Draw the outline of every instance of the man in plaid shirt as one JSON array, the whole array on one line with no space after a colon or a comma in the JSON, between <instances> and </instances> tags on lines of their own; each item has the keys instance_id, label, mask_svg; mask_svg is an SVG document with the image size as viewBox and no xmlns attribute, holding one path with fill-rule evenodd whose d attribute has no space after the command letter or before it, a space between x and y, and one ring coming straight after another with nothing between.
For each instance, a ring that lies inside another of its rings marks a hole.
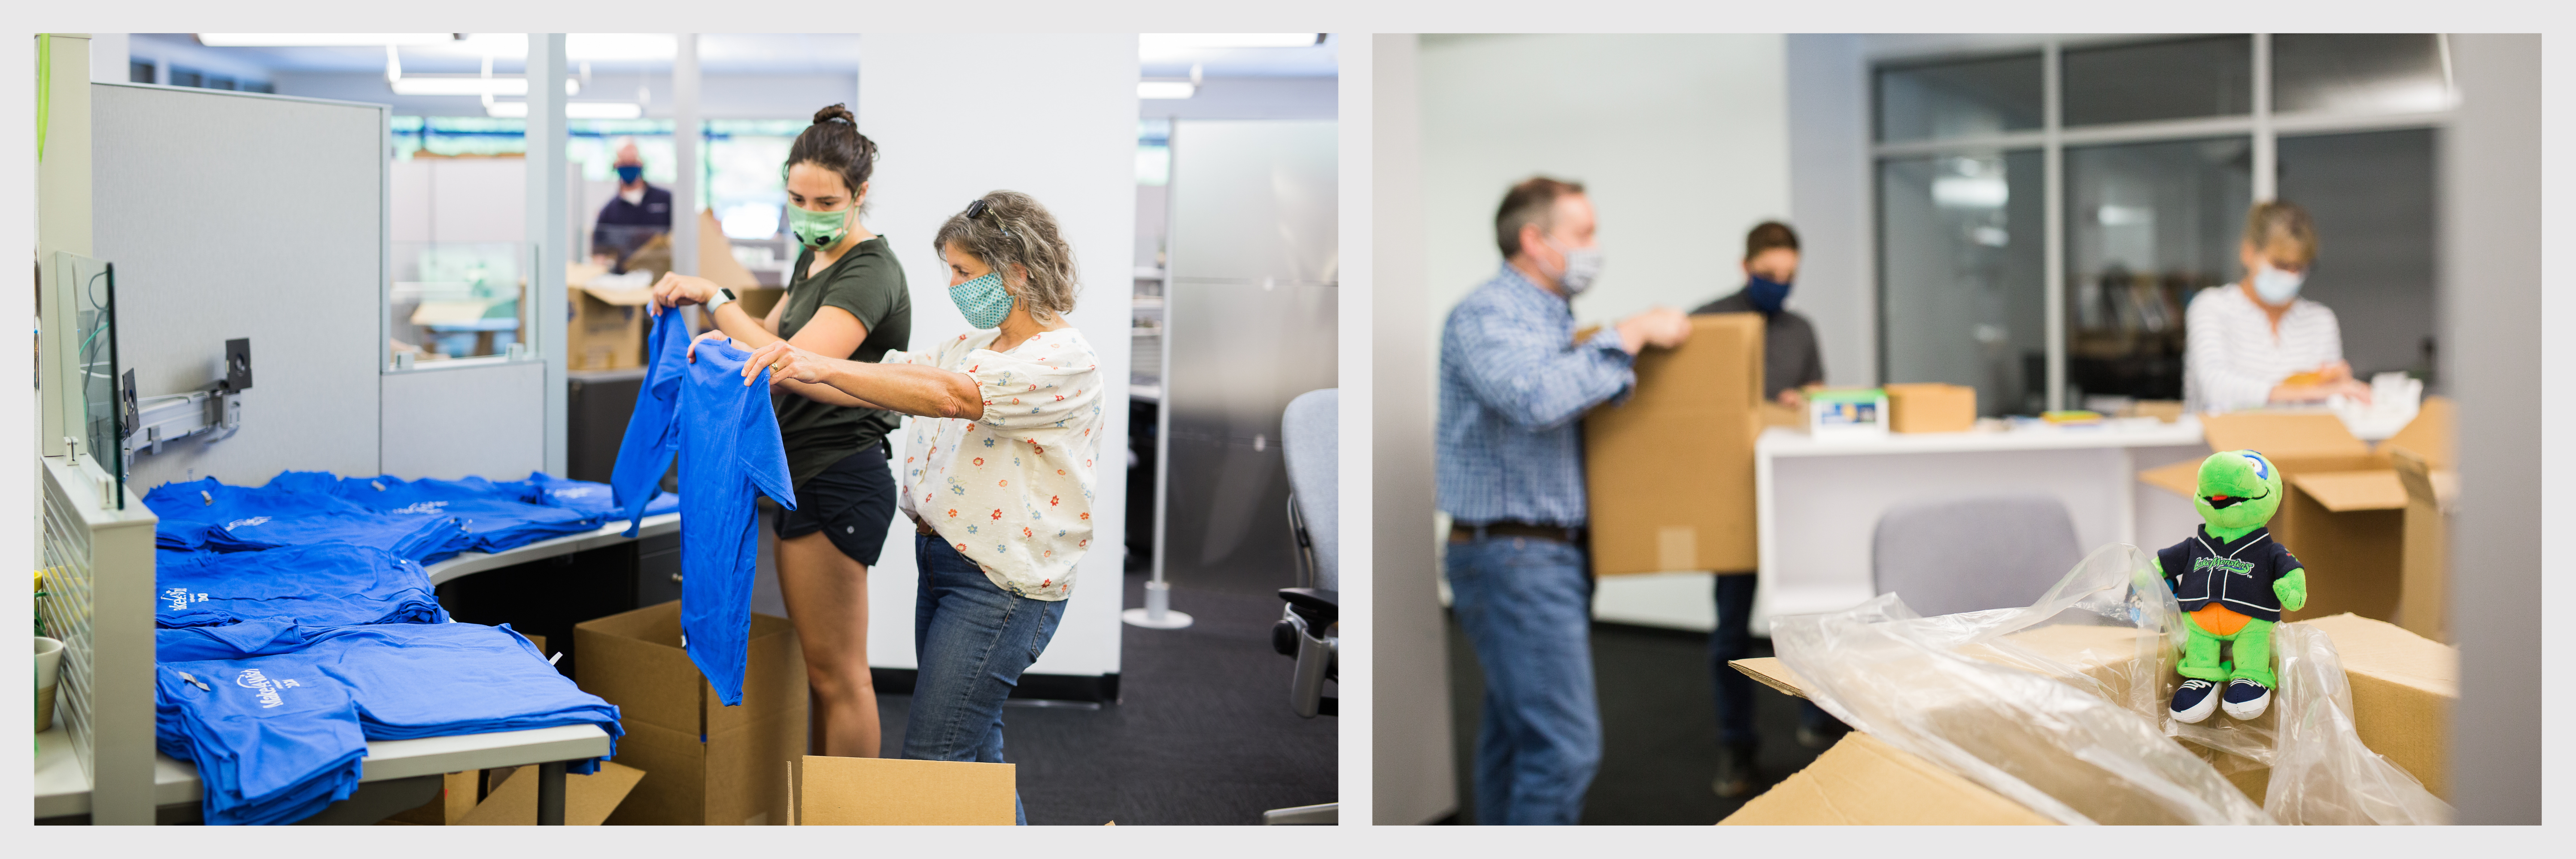
<instances>
[{"instance_id":1,"label":"man in plaid shirt","mask_svg":"<svg viewBox=\"0 0 2576 859\"><path fill-rule=\"evenodd\" d=\"M1456 616L1474 646L1486 678L1476 766L1476 821L1483 824L1575 824L1601 755L1600 729L1588 642L1591 585L1585 549L1586 500L1578 418L1593 406L1626 396L1634 386L1633 358L1644 346L1678 346L1690 333L1687 316L1662 306L1620 321L1577 344L1570 299L1591 285L1601 266L1592 207L1581 185L1537 176L1512 187L1498 209L1495 227L1505 265L1452 310L1444 326L1440 357L1437 477L1441 508L1454 519L1444 564Z\"/></svg>"}]
</instances>

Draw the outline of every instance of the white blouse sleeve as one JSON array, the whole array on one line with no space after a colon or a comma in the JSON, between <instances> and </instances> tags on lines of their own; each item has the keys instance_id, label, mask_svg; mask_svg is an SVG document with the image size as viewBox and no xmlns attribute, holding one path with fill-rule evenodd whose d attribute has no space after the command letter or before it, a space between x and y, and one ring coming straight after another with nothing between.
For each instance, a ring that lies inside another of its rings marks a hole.
<instances>
[{"instance_id":1,"label":"white blouse sleeve","mask_svg":"<svg viewBox=\"0 0 2576 859\"><path fill-rule=\"evenodd\" d=\"M1076 418L1097 412L1102 398L1097 358L1079 339L1042 337L1011 355L982 349L968 355L966 373L976 381L983 396L984 411L979 423L1006 433L1068 427Z\"/></svg>"}]
</instances>

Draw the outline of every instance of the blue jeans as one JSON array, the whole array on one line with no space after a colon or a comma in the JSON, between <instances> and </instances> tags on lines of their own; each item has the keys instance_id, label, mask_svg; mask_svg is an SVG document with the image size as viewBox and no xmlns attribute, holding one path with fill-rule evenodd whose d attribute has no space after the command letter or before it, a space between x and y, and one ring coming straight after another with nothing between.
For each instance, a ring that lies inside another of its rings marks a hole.
<instances>
[{"instance_id":1,"label":"blue jeans","mask_svg":"<svg viewBox=\"0 0 2576 859\"><path fill-rule=\"evenodd\" d=\"M1592 585L1583 548L1563 542L1529 537L1490 537L1447 545L1446 568L1456 616L1475 649L1482 668L1485 690L1476 761L1476 815L1478 824L1576 824L1579 820L1585 795L1602 759L1602 737L1588 636Z\"/></svg>"},{"instance_id":2,"label":"blue jeans","mask_svg":"<svg viewBox=\"0 0 2576 859\"><path fill-rule=\"evenodd\" d=\"M918 670L901 755L909 759L1003 763L1002 706L1025 669L1039 657L1056 630L1067 603L1019 597L992 584L978 566L936 535L915 535L919 578L914 629ZM1025 811L1015 796L1015 822L1026 825Z\"/></svg>"}]
</instances>

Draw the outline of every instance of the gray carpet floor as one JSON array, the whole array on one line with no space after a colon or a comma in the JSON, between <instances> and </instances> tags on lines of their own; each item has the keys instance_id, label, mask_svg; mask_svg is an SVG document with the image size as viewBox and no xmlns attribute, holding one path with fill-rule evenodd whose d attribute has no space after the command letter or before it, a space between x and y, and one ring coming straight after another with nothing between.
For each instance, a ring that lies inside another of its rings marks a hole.
<instances>
[{"instance_id":1,"label":"gray carpet floor","mask_svg":"<svg viewBox=\"0 0 2576 859\"><path fill-rule=\"evenodd\" d=\"M1123 626L1120 701L1097 710L1016 705L1004 711L1005 759L1016 765L1023 803L1031 825L1256 825L1264 810L1334 801L1338 784L1338 718L1299 719L1288 707L1287 690L1293 661L1270 650L1268 631L1283 607L1276 598L1190 590L1175 586L1171 605L1196 619L1190 628L1165 631ZM881 695L880 708L887 755L898 754L910 696ZM1126 605L1142 605L1142 575L1125 575Z\"/></svg>"}]
</instances>

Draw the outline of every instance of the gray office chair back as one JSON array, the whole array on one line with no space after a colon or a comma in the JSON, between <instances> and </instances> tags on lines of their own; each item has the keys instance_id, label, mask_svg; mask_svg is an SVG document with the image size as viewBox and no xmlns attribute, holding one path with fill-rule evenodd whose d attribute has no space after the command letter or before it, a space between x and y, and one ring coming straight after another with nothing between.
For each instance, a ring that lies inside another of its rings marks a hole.
<instances>
[{"instance_id":1,"label":"gray office chair back","mask_svg":"<svg viewBox=\"0 0 2576 859\"><path fill-rule=\"evenodd\" d=\"M1292 516L1301 522L1310 544L1314 578L1307 586L1330 591L1338 591L1338 389L1319 389L1297 396L1288 405L1283 416L1282 441L1291 493Z\"/></svg>"},{"instance_id":2,"label":"gray office chair back","mask_svg":"<svg viewBox=\"0 0 2576 859\"><path fill-rule=\"evenodd\" d=\"M1872 558L1877 593L1896 593L1909 607L1926 617L1977 610L2025 607L2035 602L2083 558L2073 522L2064 504L2053 496L2034 492L1932 498L1896 505L1882 514L1875 529Z\"/></svg>"}]
</instances>

